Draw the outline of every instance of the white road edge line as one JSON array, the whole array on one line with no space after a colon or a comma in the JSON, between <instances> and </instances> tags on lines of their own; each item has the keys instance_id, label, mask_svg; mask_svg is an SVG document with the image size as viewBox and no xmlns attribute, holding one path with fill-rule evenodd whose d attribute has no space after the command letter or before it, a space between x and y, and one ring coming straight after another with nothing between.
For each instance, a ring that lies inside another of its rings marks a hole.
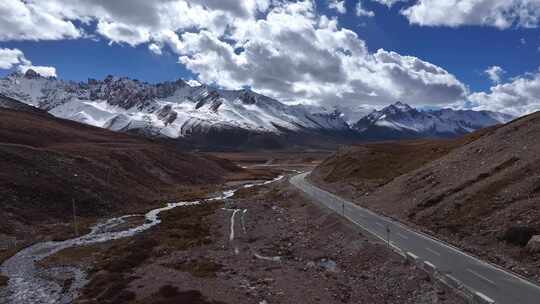
<instances>
[{"instance_id":1,"label":"white road edge line","mask_svg":"<svg viewBox=\"0 0 540 304\"><path fill-rule=\"evenodd\" d=\"M425 247L425 249L434 254L438 256L440 256L442 255L438 252L428 247Z\"/></svg>"},{"instance_id":2,"label":"white road edge line","mask_svg":"<svg viewBox=\"0 0 540 304\"><path fill-rule=\"evenodd\" d=\"M345 216L346 219L360 227L362 229L379 239L384 243L386 244L387 242L388 241L384 238L378 235L377 233L373 232L367 228L363 225L357 222L351 218L347 216ZM396 246L391 242L390 245L393 249L393 250L398 252L402 252L402 249Z\"/></svg>"},{"instance_id":3,"label":"white road edge line","mask_svg":"<svg viewBox=\"0 0 540 304\"><path fill-rule=\"evenodd\" d=\"M540 289L540 287L518 274L494 264L484 261L477 257L471 255L454 246L437 239L420 231L413 230L398 221L392 219L392 223L399 226L403 229L416 234L423 238L436 244L447 248L457 253L468 257L494 270L507 274L524 283L536 289ZM377 218L385 218L385 217L370 210L357 205L346 201L347 204L351 204L356 207L368 213ZM328 195L337 197L337 196L325 190L319 188L315 188L319 191L325 192ZM311 172L304 172L305 176ZM313 187L309 182L308 185ZM374 233L368 230L369 232Z\"/></svg>"},{"instance_id":4,"label":"white road edge line","mask_svg":"<svg viewBox=\"0 0 540 304\"><path fill-rule=\"evenodd\" d=\"M428 261L424 261L424 264L431 268L433 271L436 271L437 267L432 263Z\"/></svg>"},{"instance_id":5,"label":"white road edge line","mask_svg":"<svg viewBox=\"0 0 540 304\"><path fill-rule=\"evenodd\" d=\"M496 286L496 283L493 281L484 276L473 270L469 268L466 269L466 270L474 275L479 278L491 284Z\"/></svg>"},{"instance_id":6,"label":"white road edge line","mask_svg":"<svg viewBox=\"0 0 540 304\"><path fill-rule=\"evenodd\" d=\"M475 291L475 293L478 297L482 298L485 302L490 303L495 303L495 301L482 293Z\"/></svg>"},{"instance_id":7,"label":"white road edge line","mask_svg":"<svg viewBox=\"0 0 540 304\"><path fill-rule=\"evenodd\" d=\"M450 249L450 250L473 259L490 268L510 275L527 284L538 288L538 286L514 273L506 270L496 265L480 260L480 259L462 251L458 248L437 239L422 232L412 230L408 227L397 221L390 219L393 224L397 225L407 231L415 234L437 245ZM386 243L388 241L383 237L382 237L351 218L345 215L345 218L382 241ZM363 210L375 218L387 218L372 211L357 205L355 205L348 201L344 200L346 207L352 204L353 206ZM467 271L493 285L497 286L494 282L479 274L471 269L467 269ZM473 289L469 288L475 294L490 303L495 303L495 301L483 294ZM319 192L319 191L323 191L331 197L340 198L330 192L314 187L310 184L306 184L312 187ZM403 252L403 250L395 245L391 242L392 249L397 252ZM407 252L405 253L419 260L419 257L411 252ZM379 221L375 223L385 228ZM334 210L328 206L327 208Z\"/></svg>"},{"instance_id":8,"label":"white road edge line","mask_svg":"<svg viewBox=\"0 0 540 304\"><path fill-rule=\"evenodd\" d=\"M397 235L402 238L408 240L409 238L405 235L399 232L398 231Z\"/></svg>"}]
</instances>

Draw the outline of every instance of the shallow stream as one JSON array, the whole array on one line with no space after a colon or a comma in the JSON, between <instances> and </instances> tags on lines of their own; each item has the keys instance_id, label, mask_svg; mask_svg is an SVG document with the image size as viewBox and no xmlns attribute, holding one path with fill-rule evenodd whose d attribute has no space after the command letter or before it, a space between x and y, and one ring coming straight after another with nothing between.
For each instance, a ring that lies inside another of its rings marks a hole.
<instances>
[{"instance_id":1,"label":"shallow stream","mask_svg":"<svg viewBox=\"0 0 540 304\"><path fill-rule=\"evenodd\" d=\"M45 242L37 243L22 250L4 262L0 268L1 274L10 278L7 287L0 289L0 303L12 304L29 303L42 304L60 303L70 303L78 296L81 289L87 282L86 274L82 270L72 267L61 267L45 269L36 263L66 248L94 244L129 237L149 229L161 222L159 214L164 211L179 207L201 204L207 202L223 200L231 197L240 189L269 184L281 180L284 176L280 176L272 180L258 183L247 184L235 189L225 191L218 195L209 199L174 203L170 203L163 207L151 210L144 215L145 219L144 224L123 230L114 229L125 222L127 218L141 215L127 215L110 219L94 226L90 233L80 237L59 242ZM65 290L63 282L70 279L69 290Z\"/></svg>"}]
</instances>

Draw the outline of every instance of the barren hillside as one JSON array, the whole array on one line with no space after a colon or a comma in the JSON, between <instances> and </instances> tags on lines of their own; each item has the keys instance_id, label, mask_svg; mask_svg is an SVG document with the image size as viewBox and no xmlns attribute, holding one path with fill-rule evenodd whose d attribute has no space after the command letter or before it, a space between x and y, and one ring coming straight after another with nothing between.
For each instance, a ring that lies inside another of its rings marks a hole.
<instances>
[{"instance_id":1,"label":"barren hillside","mask_svg":"<svg viewBox=\"0 0 540 304\"><path fill-rule=\"evenodd\" d=\"M372 146L356 147L351 151L338 153L324 163L314 174L313 180L327 188L339 193L346 193L358 203L385 214L405 221L495 262L524 274L535 273L538 280L539 253L531 253L524 247L530 237L540 232L540 112L519 119L501 127L487 131L477 138L466 138L458 142L390 143L375 148L386 147L382 153ZM511 235L511 231L521 231L516 235Z\"/></svg>"},{"instance_id":2,"label":"barren hillside","mask_svg":"<svg viewBox=\"0 0 540 304\"><path fill-rule=\"evenodd\" d=\"M173 200L196 195L206 191L215 191L215 187L229 177L234 178L234 174L242 175L244 170L224 160L198 156L177 151L174 147L154 141L109 131L55 118L43 112L0 109L0 197L0 235L15 235L20 239L34 238L36 234L43 233L53 237L67 229L72 232L71 220L74 206L83 227L85 220L121 212L134 212L167 200Z\"/></svg>"}]
</instances>

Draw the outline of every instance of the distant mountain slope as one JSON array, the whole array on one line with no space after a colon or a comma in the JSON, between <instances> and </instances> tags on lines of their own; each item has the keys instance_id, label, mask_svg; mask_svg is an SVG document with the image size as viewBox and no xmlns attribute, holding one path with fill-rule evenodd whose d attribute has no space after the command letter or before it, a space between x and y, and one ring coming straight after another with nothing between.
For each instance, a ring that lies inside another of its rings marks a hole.
<instances>
[{"instance_id":1,"label":"distant mountain slope","mask_svg":"<svg viewBox=\"0 0 540 304\"><path fill-rule=\"evenodd\" d=\"M367 115L369 110L361 106L355 107L345 106L323 107L303 105L286 105L276 100L249 90L221 90L204 85L192 87L182 80L151 84L132 79L109 76L102 80L90 79L86 82L78 83L43 77L29 69L25 74L15 73L0 79L0 93L46 111L55 116L115 131L131 132L153 136L187 140L196 145L239 148L248 147L280 148L295 146L334 146L339 143L348 143L361 140L396 138L443 137L460 135L484 127L506 121L508 117L500 113L444 110L431 112L421 112L399 103Z\"/></svg>"},{"instance_id":2,"label":"distant mountain slope","mask_svg":"<svg viewBox=\"0 0 540 304\"><path fill-rule=\"evenodd\" d=\"M72 203L76 203L77 213L81 220L120 213L138 212L163 201L183 199L199 188L214 187L227 177L243 170L223 160L202 157L178 151L173 146L146 139L102 129L54 117L47 114L0 108L0 205L0 236L4 234L33 239L45 229L43 225L54 225L49 234L62 233L66 227L71 231ZM13 105L12 100L7 101Z\"/></svg>"},{"instance_id":3,"label":"distant mountain slope","mask_svg":"<svg viewBox=\"0 0 540 304\"><path fill-rule=\"evenodd\" d=\"M26 104L12 98L0 94L0 109L10 109L20 111L33 113L37 114L48 115L46 111L37 108Z\"/></svg>"},{"instance_id":4,"label":"distant mountain slope","mask_svg":"<svg viewBox=\"0 0 540 304\"><path fill-rule=\"evenodd\" d=\"M535 113L504 125L485 130L481 136L456 144L455 140L449 141L427 141L422 149L403 148L406 143L387 143L383 151L380 143L377 150L370 145L357 146L341 151L323 163L314 175L315 180L333 191L346 192L359 203L369 208L410 223L437 236L484 257L489 260L507 267L540 281L538 253L529 252L524 246L532 235L540 233L540 113ZM448 150L448 144L453 142L452 147Z\"/></svg>"},{"instance_id":5,"label":"distant mountain slope","mask_svg":"<svg viewBox=\"0 0 540 304\"><path fill-rule=\"evenodd\" d=\"M116 131L131 131L158 136L173 138L187 138L216 137L223 132L225 137L242 136L246 138L254 134L282 135L288 133L349 132L349 126L340 116L330 112L313 112L299 106L288 106L270 98L248 90L231 91L215 89L204 85L193 87L181 80L156 84L150 84L126 78L118 78L110 76L101 81L93 80L83 83L68 82L52 78L44 78L30 71L25 74L12 74L0 80L0 93L45 110L56 116ZM233 145L238 141L231 139Z\"/></svg>"},{"instance_id":6,"label":"distant mountain slope","mask_svg":"<svg viewBox=\"0 0 540 304\"><path fill-rule=\"evenodd\" d=\"M491 129L487 128L462 137L450 139L426 139L376 142L346 146L343 146L314 170L311 175L312 180L325 184L335 184L343 193L352 195L370 193L379 187L390 182L395 178L419 168L426 164L447 154L451 151L477 139Z\"/></svg>"},{"instance_id":7,"label":"distant mountain slope","mask_svg":"<svg viewBox=\"0 0 540 304\"><path fill-rule=\"evenodd\" d=\"M505 114L486 111L458 110L447 109L427 111L420 111L400 102L398 102L379 111L375 111L359 120L353 127L363 138L371 140L415 138L423 138L430 137L434 138L443 137L453 137L466 134L482 128L510 121L513 117Z\"/></svg>"}]
</instances>

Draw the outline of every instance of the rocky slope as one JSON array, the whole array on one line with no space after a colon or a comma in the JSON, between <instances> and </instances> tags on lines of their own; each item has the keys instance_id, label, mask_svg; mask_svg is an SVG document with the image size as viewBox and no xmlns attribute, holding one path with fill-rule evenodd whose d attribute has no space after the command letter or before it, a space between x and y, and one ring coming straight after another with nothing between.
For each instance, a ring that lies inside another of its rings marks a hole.
<instances>
[{"instance_id":1,"label":"rocky slope","mask_svg":"<svg viewBox=\"0 0 540 304\"><path fill-rule=\"evenodd\" d=\"M100 81L91 79L87 82L77 83L42 77L30 70L25 74L12 74L0 80L0 93L47 111L56 116L116 131L129 131L172 138L187 138L204 143L213 142L234 146L250 140L254 135L277 135L282 136L292 133L319 134L326 133L341 133L346 135L349 130L348 124L336 113L318 108L306 108L299 106L288 106L270 98L248 90L231 91L215 89L204 85L193 87L181 80L156 84L150 84L126 78L108 77Z\"/></svg>"},{"instance_id":2,"label":"rocky slope","mask_svg":"<svg viewBox=\"0 0 540 304\"><path fill-rule=\"evenodd\" d=\"M232 303L369 303L460 304L466 301L412 265L403 263L401 257L389 251L386 246L373 240L329 210L321 208L309 202L285 180L265 186L245 188L224 203L220 201L178 208L161 213L162 223L132 238L87 246L66 249L46 259L42 264L48 267L75 266L88 271L90 280L75 303L199 303L203 304Z\"/></svg>"},{"instance_id":3,"label":"rocky slope","mask_svg":"<svg viewBox=\"0 0 540 304\"><path fill-rule=\"evenodd\" d=\"M374 158L371 153L358 152L369 147L358 148L356 158L350 158L351 153L338 153L316 170L313 178L321 185L338 192L345 191L359 203L372 209L407 222L496 263L539 280L540 253L529 251L525 246L532 235L540 233L540 197L539 193L540 171L540 113L535 113L502 126L485 131L481 136L446 146L448 142L431 142L423 149L417 149L407 157L399 157L406 149L397 144L387 143L387 149L394 148L387 158L388 162L396 162L395 167L406 168L401 171L390 168L390 175L378 180L369 173L379 167L368 162ZM356 164L357 172L346 172L347 164L353 159ZM356 176L356 180L352 181L350 175Z\"/></svg>"},{"instance_id":4,"label":"rocky slope","mask_svg":"<svg viewBox=\"0 0 540 304\"><path fill-rule=\"evenodd\" d=\"M286 105L276 100L249 90L221 90L204 85L192 86L181 80L155 84L151 84L132 79L109 76L102 80L90 79L86 82L78 83L43 77L29 69L25 74L15 73L0 79L0 93L46 111L55 116L115 131L127 131L153 136L187 140L198 146L233 147L237 148L248 147L279 148L297 146L310 146L325 147L337 144L367 139L398 138L436 136L453 136L506 121L509 117L495 113L483 112L443 110L429 113L420 112L400 103L370 114L362 119L369 111L364 107L324 107L300 105Z\"/></svg>"},{"instance_id":5,"label":"rocky slope","mask_svg":"<svg viewBox=\"0 0 540 304\"><path fill-rule=\"evenodd\" d=\"M50 115L45 111L41 110L38 108L28 105L17 100L0 94L0 108L5 109L17 110L18 111L32 113L42 115Z\"/></svg>"},{"instance_id":6,"label":"rocky slope","mask_svg":"<svg viewBox=\"0 0 540 304\"><path fill-rule=\"evenodd\" d=\"M226 161L213 157L203 157L178 151L174 146L147 139L101 129L54 117L41 110L18 104L12 100L0 98L2 105L0 109L0 169L0 241L6 240L6 235L28 240L47 234L51 238L67 229L73 231L71 222L74 204L81 223L86 219L91 220L101 216L109 216L118 212L129 213L169 200L173 200L210 191L230 176L241 174L244 170ZM4 108L8 105L12 108L28 108L32 111L23 111ZM0 259L5 244L0 242Z\"/></svg>"}]
</instances>

